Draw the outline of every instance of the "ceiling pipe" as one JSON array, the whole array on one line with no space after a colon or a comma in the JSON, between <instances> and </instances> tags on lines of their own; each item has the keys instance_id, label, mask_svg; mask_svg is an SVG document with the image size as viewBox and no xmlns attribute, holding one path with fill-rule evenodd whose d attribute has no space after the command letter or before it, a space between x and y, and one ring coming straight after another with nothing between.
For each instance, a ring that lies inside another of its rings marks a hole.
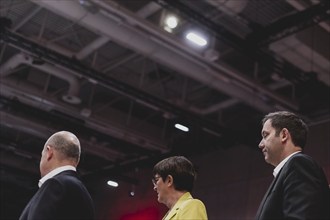
<instances>
[{"instance_id":1,"label":"ceiling pipe","mask_svg":"<svg viewBox=\"0 0 330 220\"><path fill-rule=\"evenodd\" d=\"M70 73L66 71L47 63L37 64L34 63L34 58L26 54L20 53L18 53L9 59L2 65L0 67L0 78L2 78L6 76L11 74L15 68L16 68L20 65L25 64L57 77L68 82L69 84L69 88L67 94L63 95L62 98L65 102L72 104L80 104L81 100L79 97L80 85L78 78L74 76Z\"/></svg>"},{"instance_id":2,"label":"ceiling pipe","mask_svg":"<svg viewBox=\"0 0 330 220\"><path fill-rule=\"evenodd\" d=\"M102 35L108 36L114 41L122 45L145 55L165 65L169 66L177 71L205 84L228 95L238 99L255 108L262 112L267 112L276 110L275 105L265 102L259 95L264 97L265 95L292 109L299 109L294 103L282 99L282 97L278 97L272 92L264 88L260 85L256 85L251 82L242 76L238 77L237 73L223 66L217 65L218 70L212 69L209 63L204 63L200 60L196 59L196 51L194 56L181 50L181 46L176 41L176 45L171 45L165 42L158 37L153 37L146 33L126 26L122 23L118 24L118 21L114 21L100 13L96 14L89 13L75 1L42 1L30 0L33 2L71 20L78 21L79 24ZM224 72L235 81L228 80L223 75ZM249 83L248 87L243 85ZM115 10L122 10L118 8Z\"/></svg>"}]
</instances>

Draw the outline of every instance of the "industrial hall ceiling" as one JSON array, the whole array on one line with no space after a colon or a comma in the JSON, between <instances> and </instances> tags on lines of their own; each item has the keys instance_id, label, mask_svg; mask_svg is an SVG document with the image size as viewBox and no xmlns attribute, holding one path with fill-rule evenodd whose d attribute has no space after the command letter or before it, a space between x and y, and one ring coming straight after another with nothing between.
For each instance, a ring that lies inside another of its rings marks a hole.
<instances>
[{"instance_id":1,"label":"industrial hall ceiling","mask_svg":"<svg viewBox=\"0 0 330 220\"><path fill-rule=\"evenodd\" d=\"M260 120L265 113L277 110L289 110L303 115L309 124L329 121L330 53L330 16L329 1L314 0L109 0L0 0L0 23L0 118L1 184L10 187L30 188L39 177L39 167L40 153L47 138L53 133L60 130L69 130L76 134L81 142L83 150L79 172L86 181L113 175L127 181L137 181L124 175L132 169L155 162L159 158L172 154L193 155L211 152L220 148L229 148L239 144L256 148L260 137ZM198 47L187 41L186 32L193 30L204 35L207 42L206 46ZM165 19L169 15L175 15L178 19L177 27L172 29L166 26ZM188 132L178 130L174 126L177 122L189 128Z\"/></svg>"}]
</instances>

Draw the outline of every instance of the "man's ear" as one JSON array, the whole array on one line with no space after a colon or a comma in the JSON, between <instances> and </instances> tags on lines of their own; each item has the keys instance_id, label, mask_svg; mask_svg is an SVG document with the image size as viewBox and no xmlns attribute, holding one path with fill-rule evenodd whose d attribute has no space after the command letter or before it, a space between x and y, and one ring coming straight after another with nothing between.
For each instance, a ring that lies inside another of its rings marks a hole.
<instances>
[{"instance_id":1,"label":"man's ear","mask_svg":"<svg viewBox=\"0 0 330 220\"><path fill-rule=\"evenodd\" d=\"M290 134L288 130L289 129L283 128L280 133L281 141L284 142L288 141L289 137L290 139Z\"/></svg>"},{"instance_id":2,"label":"man's ear","mask_svg":"<svg viewBox=\"0 0 330 220\"><path fill-rule=\"evenodd\" d=\"M53 158L54 154L54 149L48 145L46 147L46 158L48 162L51 158Z\"/></svg>"}]
</instances>

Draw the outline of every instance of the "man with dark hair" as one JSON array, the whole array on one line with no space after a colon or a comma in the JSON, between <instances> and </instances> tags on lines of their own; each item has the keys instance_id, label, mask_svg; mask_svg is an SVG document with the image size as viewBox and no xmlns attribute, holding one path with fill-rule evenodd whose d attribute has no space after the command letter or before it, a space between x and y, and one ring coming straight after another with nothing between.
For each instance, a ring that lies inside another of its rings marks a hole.
<instances>
[{"instance_id":1,"label":"man with dark hair","mask_svg":"<svg viewBox=\"0 0 330 220\"><path fill-rule=\"evenodd\" d=\"M169 209L167 213L163 218L163 220L207 220L207 216L206 209L202 201L193 198L191 194L196 176L196 172L192 163L186 158L182 156L174 156L165 159L159 162L154 166L153 171L153 177L152 181L154 185L154 189L158 195L158 202L165 204Z\"/></svg>"},{"instance_id":2,"label":"man with dark hair","mask_svg":"<svg viewBox=\"0 0 330 220\"><path fill-rule=\"evenodd\" d=\"M70 132L65 131L61 131L54 134L47 140L41 153L40 168L41 178L39 181L39 189L24 209L19 219L22 220L48 220L75 219L80 220L84 219L89 220L94 219L94 209L91 197L89 193L83 184L78 178L76 171L76 168L79 162L81 150L78 138Z\"/></svg>"},{"instance_id":3,"label":"man with dark hair","mask_svg":"<svg viewBox=\"0 0 330 220\"><path fill-rule=\"evenodd\" d=\"M308 128L304 121L294 113L283 111L270 113L265 116L262 122L263 127L261 132L262 138L258 146L262 151L264 155L265 161L275 167L273 174L275 178L264 197L257 212L256 219L259 220L284 219L306 219L329 220L330 216L329 211L330 203L328 183L322 168L309 156L302 153L307 139Z\"/></svg>"}]
</instances>

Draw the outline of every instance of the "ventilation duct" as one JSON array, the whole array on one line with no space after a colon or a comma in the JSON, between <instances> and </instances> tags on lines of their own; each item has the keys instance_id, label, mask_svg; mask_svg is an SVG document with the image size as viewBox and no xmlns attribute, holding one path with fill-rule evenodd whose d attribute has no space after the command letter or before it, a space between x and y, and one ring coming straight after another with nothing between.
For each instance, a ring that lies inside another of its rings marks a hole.
<instances>
[{"instance_id":1,"label":"ventilation duct","mask_svg":"<svg viewBox=\"0 0 330 220\"><path fill-rule=\"evenodd\" d=\"M32 57L26 54L19 53L15 55L8 60L2 65L0 67L0 78L4 77L11 74L15 68L22 64L28 65L32 67L57 77L68 82L69 84L69 88L67 94L63 95L62 98L65 102L72 104L80 104L81 100L78 96L80 89L80 85L79 80L70 73L64 70L47 63L39 62Z\"/></svg>"}]
</instances>

